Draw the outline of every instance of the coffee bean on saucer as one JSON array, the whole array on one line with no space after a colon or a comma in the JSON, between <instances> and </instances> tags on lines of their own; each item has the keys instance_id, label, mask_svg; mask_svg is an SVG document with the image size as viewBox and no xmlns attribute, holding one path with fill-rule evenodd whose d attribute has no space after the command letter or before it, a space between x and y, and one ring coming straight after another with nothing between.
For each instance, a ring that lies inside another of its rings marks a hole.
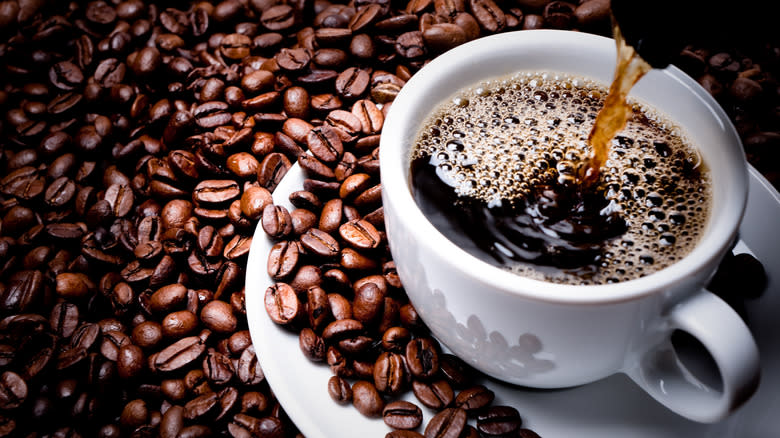
<instances>
[{"instance_id":1,"label":"coffee bean on saucer","mask_svg":"<svg viewBox=\"0 0 780 438\"><path fill-rule=\"evenodd\" d=\"M512 436L523 423L518 412L515 408L508 406L492 406L484 411L480 412L477 417L477 430L482 434L490 436Z\"/></svg>"},{"instance_id":2,"label":"coffee bean on saucer","mask_svg":"<svg viewBox=\"0 0 780 438\"><path fill-rule=\"evenodd\" d=\"M383 410L382 416L385 424L395 429L415 429L421 425L422 421L422 412L419 407L410 402L402 401L395 401L387 404Z\"/></svg>"},{"instance_id":3,"label":"coffee bean on saucer","mask_svg":"<svg viewBox=\"0 0 780 438\"><path fill-rule=\"evenodd\" d=\"M352 385L352 391L353 395L352 402L356 409L362 414L368 417L380 417L386 404L373 384L363 380L359 380Z\"/></svg>"}]
</instances>

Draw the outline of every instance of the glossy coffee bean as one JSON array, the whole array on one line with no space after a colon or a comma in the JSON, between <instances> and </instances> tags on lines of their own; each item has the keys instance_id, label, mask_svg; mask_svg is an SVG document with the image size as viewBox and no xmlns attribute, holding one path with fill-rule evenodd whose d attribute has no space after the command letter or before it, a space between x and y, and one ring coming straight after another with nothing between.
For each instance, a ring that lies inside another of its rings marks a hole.
<instances>
[{"instance_id":1,"label":"glossy coffee bean","mask_svg":"<svg viewBox=\"0 0 780 438\"><path fill-rule=\"evenodd\" d=\"M413 392L417 399L424 405L432 409L440 410L451 405L455 398L454 391L448 382L444 380L436 380L429 382L414 379L412 383Z\"/></svg>"},{"instance_id":2,"label":"glossy coffee bean","mask_svg":"<svg viewBox=\"0 0 780 438\"><path fill-rule=\"evenodd\" d=\"M520 428L522 421L518 411L514 408L509 406L491 406L477 416L477 429L482 434L490 436L511 436Z\"/></svg>"},{"instance_id":3,"label":"glossy coffee bean","mask_svg":"<svg viewBox=\"0 0 780 438\"><path fill-rule=\"evenodd\" d=\"M395 401L386 405L382 414L385 424L395 429L407 429L405 430L415 429L421 425L423 416L420 408L412 403L404 401Z\"/></svg>"},{"instance_id":4,"label":"glossy coffee bean","mask_svg":"<svg viewBox=\"0 0 780 438\"><path fill-rule=\"evenodd\" d=\"M455 399L455 406L456 406L470 412L476 411L485 407L491 403L495 397L495 393L481 384L470 388L465 389L458 394Z\"/></svg>"},{"instance_id":5,"label":"glossy coffee bean","mask_svg":"<svg viewBox=\"0 0 780 438\"><path fill-rule=\"evenodd\" d=\"M451 438L460 437L461 433L466 429L467 414L465 410L458 408L447 408L436 414L429 422L425 429L425 438Z\"/></svg>"},{"instance_id":6,"label":"glossy coffee bean","mask_svg":"<svg viewBox=\"0 0 780 438\"><path fill-rule=\"evenodd\" d=\"M415 338L408 343L406 347L405 353L407 364L412 375L421 378L430 378L438 371L439 367L438 353L435 345L431 339L427 338Z\"/></svg>"},{"instance_id":7,"label":"glossy coffee bean","mask_svg":"<svg viewBox=\"0 0 780 438\"><path fill-rule=\"evenodd\" d=\"M353 396L352 401L353 406L363 415L369 417L380 417L386 404L372 383L363 380L359 380L352 385Z\"/></svg>"},{"instance_id":8,"label":"glossy coffee bean","mask_svg":"<svg viewBox=\"0 0 780 438\"><path fill-rule=\"evenodd\" d=\"M332 376L328 381L328 393L335 402L339 404L346 404L352 402L353 394L352 390L348 382L344 379L338 376Z\"/></svg>"}]
</instances>

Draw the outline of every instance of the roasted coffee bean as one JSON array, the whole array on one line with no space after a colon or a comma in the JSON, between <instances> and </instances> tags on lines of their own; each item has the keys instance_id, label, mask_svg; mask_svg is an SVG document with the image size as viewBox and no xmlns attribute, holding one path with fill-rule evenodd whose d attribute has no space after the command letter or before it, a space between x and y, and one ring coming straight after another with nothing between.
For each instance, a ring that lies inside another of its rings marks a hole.
<instances>
[{"instance_id":1,"label":"roasted coffee bean","mask_svg":"<svg viewBox=\"0 0 780 438\"><path fill-rule=\"evenodd\" d=\"M320 67L336 69L342 67L348 59L348 55L344 50L337 48L320 48L315 51L313 55L312 61Z\"/></svg>"},{"instance_id":2,"label":"roasted coffee bean","mask_svg":"<svg viewBox=\"0 0 780 438\"><path fill-rule=\"evenodd\" d=\"M375 341L370 337L363 335L358 335L356 336L348 337L337 342L337 346L341 352L352 357L358 356L371 348ZM352 364L358 378L373 379L373 363L368 361L362 361L356 358Z\"/></svg>"},{"instance_id":3,"label":"roasted coffee bean","mask_svg":"<svg viewBox=\"0 0 780 438\"><path fill-rule=\"evenodd\" d=\"M131 338L121 331L115 330L110 330L103 333L103 338L100 347L100 351L103 356L112 361L118 361L120 349L124 346L133 344Z\"/></svg>"},{"instance_id":4,"label":"roasted coffee bean","mask_svg":"<svg viewBox=\"0 0 780 438\"><path fill-rule=\"evenodd\" d=\"M356 99L365 93L368 87L370 79L369 73L365 70L354 67L350 67L342 72L336 79L336 89L339 95L347 99Z\"/></svg>"},{"instance_id":5,"label":"roasted coffee bean","mask_svg":"<svg viewBox=\"0 0 780 438\"><path fill-rule=\"evenodd\" d=\"M465 410L458 408L446 408L434 416L429 422L425 429L425 438L454 438L459 437L466 427L467 414Z\"/></svg>"},{"instance_id":6,"label":"roasted coffee bean","mask_svg":"<svg viewBox=\"0 0 780 438\"><path fill-rule=\"evenodd\" d=\"M352 319L341 319L329 323L324 329L322 335L325 340L329 342L335 342L339 340L355 337L361 335L364 331L364 325L359 321Z\"/></svg>"},{"instance_id":7,"label":"roasted coffee bean","mask_svg":"<svg viewBox=\"0 0 780 438\"><path fill-rule=\"evenodd\" d=\"M56 276L56 290L57 294L63 297L72 299L77 298L85 298L90 291L91 282L85 274L79 273L63 273ZM30 275L24 276L24 281L19 283L11 283L14 284L20 284L20 290L28 291L35 287L35 277ZM19 295L27 295L31 292L24 292Z\"/></svg>"},{"instance_id":8,"label":"roasted coffee bean","mask_svg":"<svg viewBox=\"0 0 780 438\"><path fill-rule=\"evenodd\" d=\"M353 36L349 45L349 51L356 59L369 60L374 58L376 54L376 48L373 40L369 35L361 33Z\"/></svg>"},{"instance_id":9,"label":"roasted coffee bean","mask_svg":"<svg viewBox=\"0 0 780 438\"><path fill-rule=\"evenodd\" d=\"M327 125L323 125L310 130L306 138L306 142L312 154L324 163L332 163L338 161L344 152L343 144L339 135L334 129Z\"/></svg>"},{"instance_id":10,"label":"roasted coffee bean","mask_svg":"<svg viewBox=\"0 0 780 438\"><path fill-rule=\"evenodd\" d=\"M381 131L384 121L384 116L380 109L375 104L369 100L364 99L356 102L352 108L352 114L356 116L360 122L363 134L372 135L377 134Z\"/></svg>"},{"instance_id":11,"label":"roasted coffee bean","mask_svg":"<svg viewBox=\"0 0 780 438\"><path fill-rule=\"evenodd\" d=\"M399 354L390 352L384 352L379 355L374 364L373 373L374 385L379 392L391 395L399 394L406 389L407 380L406 369L403 356Z\"/></svg>"},{"instance_id":12,"label":"roasted coffee bean","mask_svg":"<svg viewBox=\"0 0 780 438\"><path fill-rule=\"evenodd\" d=\"M590 1L581 2L576 8L573 13L579 25L585 28L592 28L609 21L610 11L610 2L606 0L588 0Z\"/></svg>"},{"instance_id":13,"label":"roasted coffee bean","mask_svg":"<svg viewBox=\"0 0 780 438\"><path fill-rule=\"evenodd\" d=\"M469 40L469 37L464 29L457 24L445 23L438 23L424 30L422 36L427 46L434 52L443 52L462 44Z\"/></svg>"},{"instance_id":14,"label":"roasted coffee bean","mask_svg":"<svg viewBox=\"0 0 780 438\"><path fill-rule=\"evenodd\" d=\"M259 167L259 162L255 157L248 153L244 152L239 152L228 157L226 165L227 169L237 176L242 179L249 179L256 176L257 171ZM248 128L246 131L250 131Z\"/></svg>"},{"instance_id":15,"label":"roasted coffee bean","mask_svg":"<svg viewBox=\"0 0 780 438\"><path fill-rule=\"evenodd\" d=\"M217 393L212 393L201 395L188 402L184 407L184 418L191 420L199 420L217 407L218 399Z\"/></svg>"},{"instance_id":16,"label":"roasted coffee bean","mask_svg":"<svg viewBox=\"0 0 780 438\"><path fill-rule=\"evenodd\" d=\"M335 232L339 227L342 221L343 209L343 201L340 199L331 199L325 203L320 214L320 218L318 226L320 230L329 233Z\"/></svg>"},{"instance_id":17,"label":"roasted coffee bean","mask_svg":"<svg viewBox=\"0 0 780 438\"><path fill-rule=\"evenodd\" d=\"M326 47L336 46L342 44L352 36L352 30L345 27L323 27L315 30L314 36L317 46Z\"/></svg>"},{"instance_id":18,"label":"roasted coffee bean","mask_svg":"<svg viewBox=\"0 0 780 438\"><path fill-rule=\"evenodd\" d=\"M330 180L335 178L335 174L332 169L313 155L303 154L298 156L298 163L304 172L308 177L320 180Z\"/></svg>"},{"instance_id":19,"label":"roasted coffee bean","mask_svg":"<svg viewBox=\"0 0 780 438\"><path fill-rule=\"evenodd\" d=\"M23 404L27 398L28 394L28 387L25 381L17 374L11 371L4 371L0 377L0 409L9 410L17 408Z\"/></svg>"},{"instance_id":20,"label":"roasted coffee bean","mask_svg":"<svg viewBox=\"0 0 780 438\"><path fill-rule=\"evenodd\" d=\"M429 338L422 337L411 340L406 346L405 353L407 364L412 375L419 378L431 378L439 369L439 362L437 348L433 341Z\"/></svg>"},{"instance_id":21,"label":"roasted coffee bean","mask_svg":"<svg viewBox=\"0 0 780 438\"><path fill-rule=\"evenodd\" d=\"M153 348L157 346L162 339L164 330L160 323L153 321L145 321L134 328L132 332L132 342L142 348Z\"/></svg>"},{"instance_id":22,"label":"roasted coffee bean","mask_svg":"<svg viewBox=\"0 0 780 438\"><path fill-rule=\"evenodd\" d=\"M255 71L243 76L241 80L241 87L243 91L249 94L255 94L271 90L275 80L273 73L265 70L257 70Z\"/></svg>"},{"instance_id":23,"label":"roasted coffee bean","mask_svg":"<svg viewBox=\"0 0 780 438\"><path fill-rule=\"evenodd\" d=\"M294 139L283 132L279 131L274 134L274 142L278 150L287 156L298 157L305 154L303 148Z\"/></svg>"},{"instance_id":24,"label":"roasted coffee bean","mask_svg":"<svg viewBox=\"0 0 780 438\"><path fill-rule=\"evenodd\" d=\"M454 400L455 395L449 383L445 380L436 380L429 382L421 381L415 379L412 383L412 390L417 399L424 405L435 410L440 410L451 405Z\"/></svg>"},{"instance_id":25,"label":"roasted coffee bean","mask_svg":"<svg viewBox=\"0 0 780 438\"><path fill-rule=\"evenodd\" d=\"M317 228L311 228L301 236L300 241L304 248L313 254L323 257L334 257L339 254L340 247L337 241L329 234Z\"/></svg>"},{"instance_id":26,"label":"roasted coffee bean","mask_svg":"<svg viewBox=\"0 0 780 438\"><path fill-rule=\"evenodd\" d=\"M529 30L540 29L544 28L544 16L537 14L525 14L523 21L523 30Z\"/></svg>"},{"instance_id":27,"label":"roasted coffee bean","mask_svg":"<svg viewBox=\"0 0 780 438\"><path fill-rule=\"evenodd\" d=\"M63 338L69 338L74 332L79 323L79 312L78 308L74 303L66 302L62 302L55 305L51 312L50 323L52 330L59 336Z\"/></svg>"},{"instance_id":28,"label":"roasted coffee bean","mask_svg":"<svg viewBox=\"0 0 780 438\"><path fill-rule=\"evenodd\" d=\"M117 354L117 371L120 378L125 379L135 378L144 368L144 354L140 347L129 343L128 344L122 345Z\"/></svg>"},{"instance_id":29,"label":"roasted coffee bean","mask_svg":"<svg viewBox=\"0 0 780 438\"><path fill-rule=\"evenodd\" d=\"M339 109L343 105L339 97L333 94L325 93L327 94L318 94L312 96L311 101L312 108L320 112L325 113Z\"/></svg>"},{"instance_id":30,"label":"roasted coffee bean","mask_svg":"<svg viewBox=\"0 0 780 438\"><path fill-rule=\"evenodd\" d=\"M205 305L201 311L200 316L201 322L208 328L218 333L231 333L235 331L238 321L232 310L230 304L226 302L218 300L213 300Z\"/></svg>"},{"instance_id":31,"label":"roasted coffee bean","mask_svg":"<svg viewBox=\"0 0 780 438\"><path fill-rule=\"evenodd\" d=\"M8 195L27 200L31 200L42 194L45 188L45 181L39 171L31 166L24 166L6 175L0 182L0 191Z\"/></svg>"},{"instance_id":32,"label":"roasted coffee bean","mask_svg":"<svg viewBox=\"0 0 780 438\"><path fill-rule=\"evenodd\" d=\"M344 379L338 376L332 376L328 381L328 393L335 402L339 404L346 404L352 402L353 396L352 390L348 382Z\"/></svg>"},{"instance_id":33,"label":"roasted coffee bean","mask_svg":"<svg viewBox=\"0 0 780 438\"><path fill-rule=\"evenodd\" d=\"M382 414L385 424L395 429L403 429L408 430L417 428L421 425L423 416L420 408L412 403L405 401L395 401L386 405Z\"/></svg>"},{"instance_id":34,"label":"roasted coffee bean","mask_svg":"<svg viewBox=\"0 0 780 438\"><path fill-rule=\"evenodd\" d=\"M254 345L250 345L244 349L239 358L236 374L239 380L246 385L256 385L261 383L265 378L256 356Z\"/></svg>"},{"instance_id":35,"label":"roasted coffee bean","mask_svg":"<svg viewBox=\"0 0 780 438\"><path fill-rule=\"evenodd\" d=\"M373 249L378 247L382 240L381 236L374 226L365 220L360 219L356 220L352 220L339 226L339 234L344 241L356 249Z\"/></svg>"},{"instance_id":36,"label":"roasted coffee bean","mask_svg":"<svg viewBox=\"0 0 780 438\"><path fill-rule=\"evenodd\" d=\"M169 408L163 415L159 428L159 433L162 438L176 438L184 426L184 418L185 408L181 406L175 405Z\"/></svg>"},{"instance_id":37,"label":"roasted coffee bean","mask_svg":"<svg viewBox=\"0 0 780 438\"><path fill-rule=\"evenodd\" d=\"M489 436L513 436L521 426L522 421L518 411L514 408L509 406L492 406L481 412L477 415L477 428L481 434Z\"/></svg>"},{"instance_id":38,"label":"roasted coffee bean","mask_svg":"<svg viewBox=\"0 0 780 438\"><path fill-rule=\"evenodd\" d=\"M469 0L470 8L475 18L482 28L491 32L495 32L503 30L506 26L506 17L504 13L493 0Z\"/></svg>"},{"instance_id":39,"label":"roasted coffee bean","mask_svg":"<svg viewBox=\"0 0 780 438\"><path fill-rule=\"evenodd\" d=\"M352 391L353 395L352 402L353 406L362 414L368 417L380 417L386 404L373 384L363 380L359 380L352 385Z\"/></svg>"},{"instance_id":40,"label":"roasted coffee bean","mask_svg":"<svg viewBox=\"0 0 780 438\"><path fill-rule=\"evenodd\" d=\"M324 361L326 353L326 347L323 339L319 336L310 328L304 328L299 334L299 346L304 355L310 360L315 361Z\"/></svg>"},{"instance_id":41,"label":"roasted coffee bean","mask_svg":"<svg viewBox=\"0 0 780 438\"><path fill-rule=\"evenodd\" d=\"M289 282L295 291L299 293L306 292L313 287L322 285L323 281L321 270L317 266L309 265L302 265L295 273L294 277Z\"/></svg>"},{"instance_id":42,"label":"roasted coffee bean","mask_svg":"<svg viewBox=\"0 0 780 438\"><path fill-rule=\"evenodd\" d=\"M201 338L197 336L189 336L179 340L150 357L150 364L155 370L164 371L172 371L182 367L197 359L207 349Z\"/></svg>"},{"instance_id":43,"label":"roasted coffee bean","mask_svg":"<svg viewBox=\"0 0 780 438\"><path fill-rule=\"evenodd\" d=\"M494 393L483 385L478 385L461 391L456 397L454 405L469 412L473 412L488 406L493 400L495 396Z\"/></svg>"},{"instance_id":44,"label":"roasted coffee bean","mask_svg":"<svg viewBox=\"0 0 780 438\"><path fill-rule=\"evenodd\" d=\"M150 301L151 309L156 312L167 312L183 305L186 299L187 293L187 288L180 284L170 284L160 288L152 294Z\"/></svg>"},{"instance_id":45,"label":"roasted coffee bean","mask_svg":"<svg viewBox=\"0 0 780 438\"><path fill-rule=\"evenodd\" d=\"M376 260L366 256L351 248L343 248L341 252L339 264L345 269L353 271L367 271L375 269L377 266Z\"/></svg>"},{"instance_id":46,"label":"roasted coffee bean","mask_svg":"<svg viewBox=\"0 0 780 438\"><path fill-rule=\"evenodd\" d=\"M301 119L290 117L282 124L282 132L298 143L302 143L306 142L307 135L312 130L313 126L309 123Z\"/></svg>"},{"instance_id":47,"label":"roasted coffee bean","mask_svg":"<svg viewBox=\"0 0 780 438\"><path fill-rule=\"evenodd\" d=\"M465 1L461 0L434 0L433 2L435 11L438 15L446 17L454 17L457 13L466 11Z\"/></svg>"},{"instance_id":48,"label":"roasted coffee bean","mask_svg":"<svg viewBox=\"0 0 780 438\"><path fill-rule=\"evenodd\" d=\"M148 407L145 401L141 399L135 399L127 403L124 408L119 419L120 424L134 428L135 428L144 424L148 421Z\"/></svg>"},{"instance_id":49,"label":"roasted coffee bean","mask_svg":"<svg viewBox=\"0 0 780 438\"><path fill-rule=\"evenodd\" d=\"M380 314L384 301L385 294L380 288L373 283L366 283L357 289L353 303L353 314L355 319L365 324L368 324L376 320Z\"/></svg>"},{"instance_id":50,"label":"roasted coffee bean","mask_svg":"<svg viewBox=\"0 0 780 438\"><path fill-rule=\"evenodd\" d=\"M268 190L272 190L276 187L292 165L287 157L280 153L275 152L267 155L261 162L258 171L257 180L260 185Z\"/></svg>"},{"instance_id":51,"label":"roasted coffee bean","mask_svg":"<svg viewBox=\"0 0 780 438\"><path fill-rule=\"evenodd\" d=\"M203 129L213 129L219 126L229 124L232 120L232 116L227 112L228 106L226 102L213 101L206 102L196 107L193 112L196 124Z\"/></svg>"},{"instance_id":52,"label":"roasted coffee bean","mask_svg":"<svg viewBox=\"0 0 780 438\"><path fill-rule=\"evenodd\" d=\"M288 29L293 25L295 18L295 14L293 8L288 5L276 5L264 10L260 18L261 24L270 31L280 31Z\"/></svg>"},{"instance_id":53,"label":"roasted coffee bean","mask_svg":"<svg viewBox=\"0 0 780 438\"><path fill-rule=\"evenodd\" d=\"M240 199L240 206L242 214L252 220L257 220L262 214L262 212L265 207L273 202L270 191L263 187L252 186L245 190Z\"/></svg>"},{"instance_id":54,"label":"roasted coffee bean","mask_svg":"<svg viewBox=\"0 0 780 438\"><path fill-rule=\"evenodd\" d=\"M318 219L316 215L310 211L305 209L298 208L290 212L293 226L293 233L296 235L300 235L304 233L309 229L317 225Z\"/></svg>"},{"instance_id":55,"label":"roasted coffee bean","mask_svg":"<svg viewBox=\"0 0 780 438\"><path fill-rule=\"evenodd\" d=\"M420 58L426 54L426 50L424 40L421 31L411 31L401 34L397 39L395 45L396 54L404 58L411 58L409 59Z\"/></svg>"},{"instance_id":56,"label":"roasted coffee bean","mask_svg":"<svg viewBox=\"0 0 780 438\"><path fill-rule=\"evenodd\" d=\"M285 283L276 283L268 288L265 293L264 301L266 310L270 318L276 323L282 325L288 324L296 320L303 311L302 306L293 288Z\"/></svg>"},{"instance_id":57,"label":"roasted coffee bean","mask_svg":"<svg viewBox=\"0 0 780 438\"><path fill-rule=\"evenodd\" d=\"M244 258L248 255L251 246L252 238L250 237L237 234L227 243L223 252L223 257L228 260L232 261Z\"/></svg>"},{"instance_id":58,"label":"roasted coffee bean","mask_svg":"<svg viewBox=\"0 0 780 438\"><path fill-rule=\"evenodd\" d=\"M304 48L288 49L284 47L276 56L276 60L279 67L284 70L292 72L297 72L303 70L308 67L312 57L312 55L310 51Z\"/></svg>"},{"instance_id":59,"label":"roasted coffee bean","mask_svg":"<svg viewBox=\"0 0 780 438\"><path fill-rule=\"evenodd\" d=\"M403 353L406 345L411 340L411 334L407 328L395 326L388 329L382 334L382 348L387 351Z\"/></svg>"},{"instance_id":60,"label":"roasted coffee bean","mask_svg":"<svg viewBox=\"0 0 780 438\"><path fill-rule=\"evenodd\" d=\"M209 381L217 385L223 385L227 383L232 379L234 372L232 364L229 358L213 349L209 349L204 357L202 365L204 374Z\"/></svg>"},{"instance_id":61,"label":"roasted coffee bean","mask_svg":"<svg viewBox=\"0 0 780 438\"><path fill-rule=\"evenodd\" d=\"M288 116L303 119L307 118L309 114L310 102L309 92L305 88L298 86L294 86L285 90L283 97L283 107Z\"/></svg>"},{"instance_id":62,"label":"roasted coffee bean","mask_svg":"<svg viewBox=\"0 0 780 438\"><path fill-rule=\"evenodd\" d=\"M44 194L44 201L49 205L53 207L61 207L67 204L72 200L73 200L76 193L76 186L74 182L65 176L60 176L51 183L47 188Z\"/></svg>"},{"instance_id":63,"label":"roasted coffee bean","mask_svg":"<svg viewBox=\"0 0 780 438\"><path fill-rule=\"evenodd\" d=\"M350 152L345 152L340 161L336 164L336 168L332 171L336 176L336 181L343 181L350 177L354 173L357 166L357 158L355 158L355 155Z\"/></svg>"},{"instance_id":64,"label":"roasted coffee bean","mask_svg":"<svg viewBox=\"0 0 780 438\"><path fill-rule=\"evenodd\" d=\"M269 253L267 265L267 272L274 280L282 280L291 275L297 267L299 258L299 253L297 245L293 245L287 241L274 243Z\"/></svg>"},{"instance_id":65,"label":"roasted coffee bean","mask_svg":"<svg viewBox=\"0 0 780 438\"><path fill-rule=\"evenodd\" d=\"M161 326L162 333L166 338L177 339L192 334L198 325L198 318L194 313L188 310L180 310L169 313L162 319Z\"/></svg>"},{"instance_id":66,"label":"roasted coffee bean","mask_svg":"<svg viewBox=\"0 0 780 438\"><path fill-rule=\"evenodd\" d=\"M53 65L49 71L49 79L54 86L62 90L68 91L72 90L82 84L84 80L84 75L80 68L76 65L69 61L62 61Z\"/></svg>"},{"instance_id":67,"label":"roasted coffee bean","mask_svg":"<svg viewBox=\"0 0 780 438\"><path fill-rule=\"evenodd\" d=\"M220 51L222 55L230 59L241 59L247 57L250 53L250 49L252 45L252 41L248 36L236 33L224 36L220 44Z\"/></svg>"},{"instance_id":68,"label":"roasted coffee bean","mask_svg":"<svg viewBox=\"0 0 780 438\"><path fill-rule=\"evenodd\" d=\"M306 292L307 298L307 310L310 327L319 332L331 320L332 316L330 309L330 304L325 290L316 285L314 285L307 288Z\"/></svg>"},{"instance_id":69,"label":"roasted coffee bean","mask_svg":"<svg viewBox=\"0 0 780 438\"><path fill-rule=\"evenodd\" d=\"M265 207L262 214L261 223L264 231L270 236L274 238L279 238L289 235L293 230L292 219L289 212L285 207L271 204Z\"/></svg>"},{"instance_id":70,"label":"roasted coffee bean","mask_svg":"<svg viewBox=\"0 0 780 438\"><path fill-rule=\"evenodd\" d=\"M240 188L236 182L232 180L206 180L201 182L194 188L192 197L195 204L203 207L222 205L229 203L238 198L240 194Z\"/></svg>"},{"instance_id":71,"label":"roasted coffee bean","mask_svg":"<svg viewBox=\"0 0 780 438\"><path fill-rule=\"evenodd\" d=\"M552 28L560 29L564 29L570 26L575 10L575 6L571 3L563 1L554 1L547 4L544 9L543 15L546 25Z\"/></svg>"}]
</instances>

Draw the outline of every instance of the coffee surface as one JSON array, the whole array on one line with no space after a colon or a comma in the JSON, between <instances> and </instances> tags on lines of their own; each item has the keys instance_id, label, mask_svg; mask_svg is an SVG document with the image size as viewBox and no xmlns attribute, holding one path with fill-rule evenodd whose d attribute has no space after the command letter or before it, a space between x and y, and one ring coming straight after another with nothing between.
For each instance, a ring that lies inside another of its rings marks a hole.
<instances>
[{"instance_id":1,"label":"coffee surface","mask_svg":"<svg viewBox=\"0 0 780 438\"><path fill-rule=\"evenodd\" d=\"M705 227L710 209L710 184L708 171L695 148L688 143L680 129L649 107L632 102L632 114L626 126L613 141L598 182L584 189L577 178L579 166L591 151L587 138L608 91L603 85L589 79L555 73L523 72L511 76L488 81L460 91L436 110L423 125L413 149L411 170L414 196L427 218L450 240L481 259L528 277L569 284L596 284L632 280L669 266L686 255L696 244Z\"/></svg>"}]
</instances>

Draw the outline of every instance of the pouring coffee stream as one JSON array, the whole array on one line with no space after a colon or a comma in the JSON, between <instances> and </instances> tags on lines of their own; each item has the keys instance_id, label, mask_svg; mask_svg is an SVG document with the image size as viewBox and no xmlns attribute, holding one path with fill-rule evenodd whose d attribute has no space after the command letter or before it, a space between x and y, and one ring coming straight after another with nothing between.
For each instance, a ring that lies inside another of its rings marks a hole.
<instances>
[{"instance_id":1,"label":"pouring coffee stream","mask_svg":"<svg viewBox=\"0 0 780 438\"><path fill-rule=\"evenodd\" d=\"M587 190L598 181L601 167L606 163L610 148L610 143L625 126L632 113L632 107L627 101L627 97L631 89L647 72L651 70L652 66L639 56L635 49L627 43L623 37L619 26L615 25L614 32L617 48L617 58L614 78L610 88L603 107L598 114L587 141L591 148L591 153L580 169L578 178L583 190Z\"/></svg>"}]
</instances>

